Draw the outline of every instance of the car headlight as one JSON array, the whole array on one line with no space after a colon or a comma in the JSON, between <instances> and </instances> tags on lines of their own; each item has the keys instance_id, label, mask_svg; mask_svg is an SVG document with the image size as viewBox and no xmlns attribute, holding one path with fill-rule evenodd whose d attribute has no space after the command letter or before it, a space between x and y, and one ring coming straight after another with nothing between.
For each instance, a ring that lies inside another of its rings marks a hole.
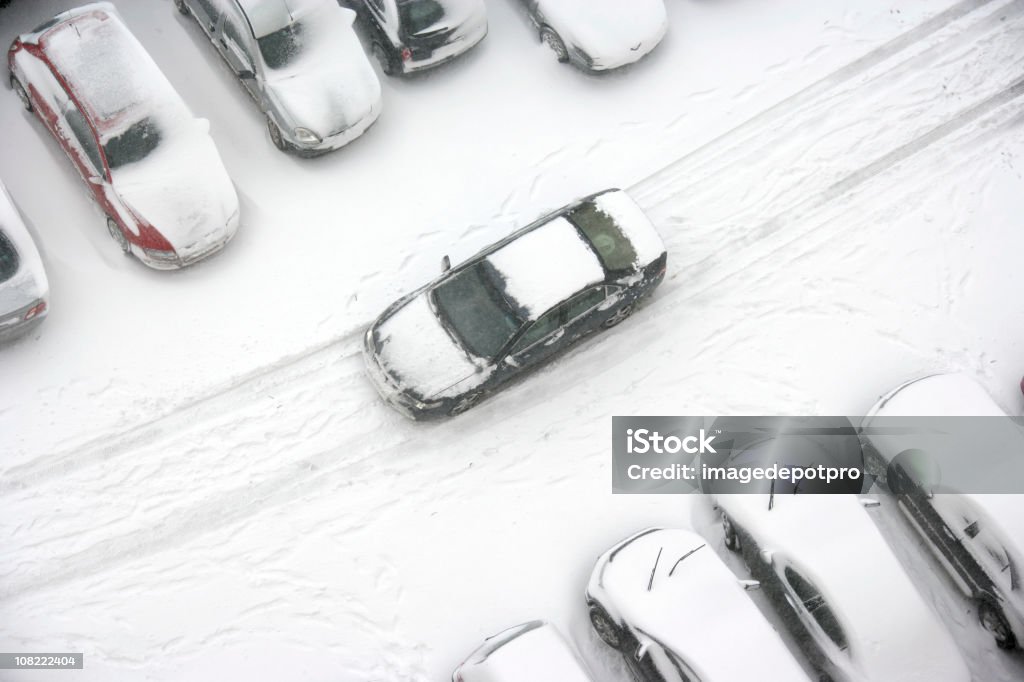
<instances>
[{"instance_id":1,"label":"car headlight","mask_svg":"<svg viewBox=\"0 0 1024 682\"><path fill-rule=\"evenodd\" d=\"M177 263L179 259L177 253L172 250L163 250L146 248L142 248L142 250L148 258L154 261L169 263Z\"/></svg>"},{"instance_id":2,"label":"car headlight","mask_svg":"<svg viewBox=\"0 0 1024 682\"><path fill-rule=\"evenodd\" d=\"M322 142L322 138L314 132L306 128L298 127L294 129L294 134L297 141L303 144L318 144Z\"/></svg>"}]
</instances>

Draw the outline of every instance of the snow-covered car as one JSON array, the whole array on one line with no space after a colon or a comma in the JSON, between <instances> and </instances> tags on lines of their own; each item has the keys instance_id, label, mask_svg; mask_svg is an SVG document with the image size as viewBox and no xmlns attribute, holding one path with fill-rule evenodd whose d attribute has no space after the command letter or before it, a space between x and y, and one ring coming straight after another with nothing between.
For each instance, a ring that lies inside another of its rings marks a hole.
<instances>
[{"instance_id":1,"label":"snow-covered car","mask_svg":"<svg viewBox=\"0 0 1024 682\"><path fill-rule=\"evenodd\" d=\"M466 52L479 43L487 34L488 29L486 9L483 0L354 0L359 6L370 37L373 53L385 74L409 74L439 66Z\"/></svg>"},{"instance_id":2,"label":"snow-covered car","mask_svg":"<svg viewBox=\"0 0 1024 682\"><path fill-rule=\"evenodd\" d=\"M648 54L661 42L668 29L666 9L663 0L547 0L520 0L524 5L541 38L555 53L560 62L570 62L583 69L591 71L606 71L634 63Z\"/></svg>"},{"instance_id":3,"label":"snow-covered car","mask_svg":"<svg viewBox=\"0 0 1024 682\"><path fill-rule=\"evenodd\" d=\"M459 414L504 383L544 363L591 332L615 326L629 316L640 299L652 292L665 275L667 256L663 242L648 218L624 191L609 190L586 198L526 226L389 307L365 333L365 357L369 375L386 401L411 418L420 419Z\"/></svg>"},{"instance_id":4,"label":"snow-covered car","mask_svg":"<svg viewBox=\"0 0 1024 682\"><path fill-rule=\"evenodd\" d=\"M717 496L715 500L721 512L726 547L741 553L754 578L760 581L823 679L854 682L907 682L926 679L933 682L969 682L970 674L951 635L921 596L855 494L736 494Z\"/></svg>"},{"instance_id":5,"label":"snow-covered car","mask_svg":"<svg viewBox=\"0 0 1024 682\"><path fill-rule=\"evenodd\" d=\"M635 678L644 682L709 682L737 680L758 680L762 682L796 682L809 680L802 668L745 591L759 587L756 581L740 581L701 536L689 530L651 528L638 533L610 549L598 559L587 587L586 596L592 627L604 642L620 652Z\"/></svg>"},{"instance_id":6,"label":"snow-covered car","mask_svg":"<svg viewBox=\"0 0 1024 682\"><path fill-rule=\"evenodd\" d=\"M240 216L237 195L208 131L208 122L194 117L145 49L128 29L111 3L101 2L66 11L16 39L7 53L11 85L27 110L34 112L59 142L106 217L108 231L124 252L133 254L151 268L173 269L192 264L220 250L235 234Z\"/></svg>"},{"instance_id":7,"label":"snow-covered car","mask_svg":"<svg viewBox=\"0 0 1024 682\"><path fill-rule=\"evenodd\" d=\"M36 247L4 184L0 181L0 341L10 340L28 331L42 320L48 312L48 282L43 265Z\"/></svg>"},{"instance_id":8,"label":"snow-covered car","mask_svg":"<svg viewBox=\"0 0 1024 682\"><path fill-rule=\"evenodd\" d=\"M882 397L861 421L861 436L870 465L892 493L910 526L922 537L959 589L976 603L979 620L1001 648L1012 649L1024 640L1024 494L984 493L987 475L1014 481L1024 481L1024 430L1019 422L1009 418L983 387L966 374L939 374L907 382ZM943 417L982 417L987 446L981 448L970 433L960 438L953 429L937 433L919 431L903 433L884 428L892 417Z\"/></svg>"},{"instance_id":9,"label":"snow-covered car","mask_svg":"<svg viewBox=\"0 0 1024 682\"><path fill-rule=\"evenodd\" d=\"M352 27L356 16L354 11L339 6L336 0L174 0L182 14L191 14L245 88L265 114L270 138L277 148L308 156L325 153L342 147L363 134L377 119L381 110L381 85Z\"/></svg>"},{"instance_id":10,"label":"snow-covered car","mask_svg":"<svg viewBox=\"0 0 1024 682\"><path fill-rule=\"evenodd\" d=\"M455 670L452 677L453 682L592 682L591 676L569 645L555 627L543 621L538 620L516 626L490 637Z\"/></svg>"}]
</instances>

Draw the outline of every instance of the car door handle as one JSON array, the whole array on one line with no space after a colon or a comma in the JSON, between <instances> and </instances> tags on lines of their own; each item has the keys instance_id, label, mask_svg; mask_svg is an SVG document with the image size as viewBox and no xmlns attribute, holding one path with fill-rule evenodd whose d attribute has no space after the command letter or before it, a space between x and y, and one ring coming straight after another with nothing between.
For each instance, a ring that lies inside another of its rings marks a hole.
<instances>
[{"instance_id":1,"label":"car door handle","mask_svg":"<svg viewBox=\"0 0 1024 682\"><path fill-rule=\"evenodd\" d=\"M559 340L563 337L565 333L565 329L561 329L556 332L546 341L544 345L549 346L553 344Z\"/></svg>"}]
</instances>

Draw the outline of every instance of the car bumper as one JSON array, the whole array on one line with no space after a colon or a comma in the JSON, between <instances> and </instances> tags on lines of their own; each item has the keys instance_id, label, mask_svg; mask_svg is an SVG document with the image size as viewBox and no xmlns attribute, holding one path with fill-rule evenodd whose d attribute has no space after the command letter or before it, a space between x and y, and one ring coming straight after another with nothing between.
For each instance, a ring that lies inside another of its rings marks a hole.
<instances>
[{"instance_id":1,"label":"car bumper","mask_svg":"<svg viewBox=\"0 0 1024 682\"><path fill-rule=\"evenodd\" d=\"M423 403L407 396L396 386L392 383L379 363L375 354L370 347L369 330L364 340L364 351L363 355L366 372L375 388L385 402L408 419L416 421L424 421L441 418L445 415L443 402L431 403Z\"/></svg>"},{"instance_id":2,"label":"car bumper","mask_svg":"<svg viewBox=\"0 0 1024 682\"><path fill-rule=\"evenodd\" d=\"M39 300L19 310L0 317L0 342L5 342L19 337L29 332L42 322L46 318L49 309L48 305L43 311L26 320L25 315L33 308L46 300Z\"/></svg>"},{"instance_id":3,"label":"car bumper","mask_svg":"<svg viewBox=\"0 0 1024 682\"><path fill-rule=\"evenodd\" d=\"M576 46L570 46L570 55L573 62L583 69L594 72L603 72L618 69L637 62L644 58L660 44L667 32L667 22L660 27L657 33L639 42L637 46L619 50L615 54L597 55L587 53L583 48Z\"/></svg>"},{"instance_id":4,"label":"car bumper","mask_svg":"<svg viewBox=\"0 0 1024 682\"><path fill-rule=\"evenodd\" d=\"M237 209L229 219L220 235L212 239L207 238L189 246L176 250L173 257L155 256L134 244L131 246L133 252L144 265L156 270L167 271L185 268L220 252L233 237L237 230L239 219L239 213Z\"/></svg>"},{"instance_id":5,"label":"car bumper","mask_svg":"<svg viewBox=\"0 0 1024 682\"><path fill-rule=\"evenodd\" d=\"M475 46L485 38L488 32L488 26L485 22L479 30L472 31L433 51L430 57L419 59L412 59L408 61L403 61L401 65L401 72L407 75L438 67L460 56Z\"/></svg>"},{"instance_id":6,"label":"car bumper","mask_svg":"<svg viewBox=\"0 0 1024 682\"><path fill-rule=\"evenodd\" d=\"M361 136L378 120L382 110L382 100L377 100L366 115L355 124L324 138L320 143L312 145L304 144L294 140L289 140L289 144L299 156L314 157L342 148Z\"/></svg>"}]
</instances>

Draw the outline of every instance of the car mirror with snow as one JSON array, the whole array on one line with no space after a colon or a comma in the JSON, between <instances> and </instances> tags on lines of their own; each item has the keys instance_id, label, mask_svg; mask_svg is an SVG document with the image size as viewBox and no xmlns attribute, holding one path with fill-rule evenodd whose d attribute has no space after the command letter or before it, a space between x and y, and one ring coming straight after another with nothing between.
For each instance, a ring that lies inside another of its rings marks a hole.
<instances>
[{"instance_id":1,"label":"car mirror with snow","mask_svg":"<svg viewBox=\"0 0 1024 682\"><path fill-rule=\"evenodd\" d=\"M445 255L442 259L442 271L445 272L449 271L451 268L451 261L449 256Z\"/></svg>"},{"instance_id":2,"label":"car mirror with snow","mask_svg":"<svg viewBox=\"0 0 1024 682\"><path fill-rule=\"evenodd\" d=\"M504 357L503 363L511 367L519 367L520 363L511 355Z\"/></svg>"}]
</instances>

